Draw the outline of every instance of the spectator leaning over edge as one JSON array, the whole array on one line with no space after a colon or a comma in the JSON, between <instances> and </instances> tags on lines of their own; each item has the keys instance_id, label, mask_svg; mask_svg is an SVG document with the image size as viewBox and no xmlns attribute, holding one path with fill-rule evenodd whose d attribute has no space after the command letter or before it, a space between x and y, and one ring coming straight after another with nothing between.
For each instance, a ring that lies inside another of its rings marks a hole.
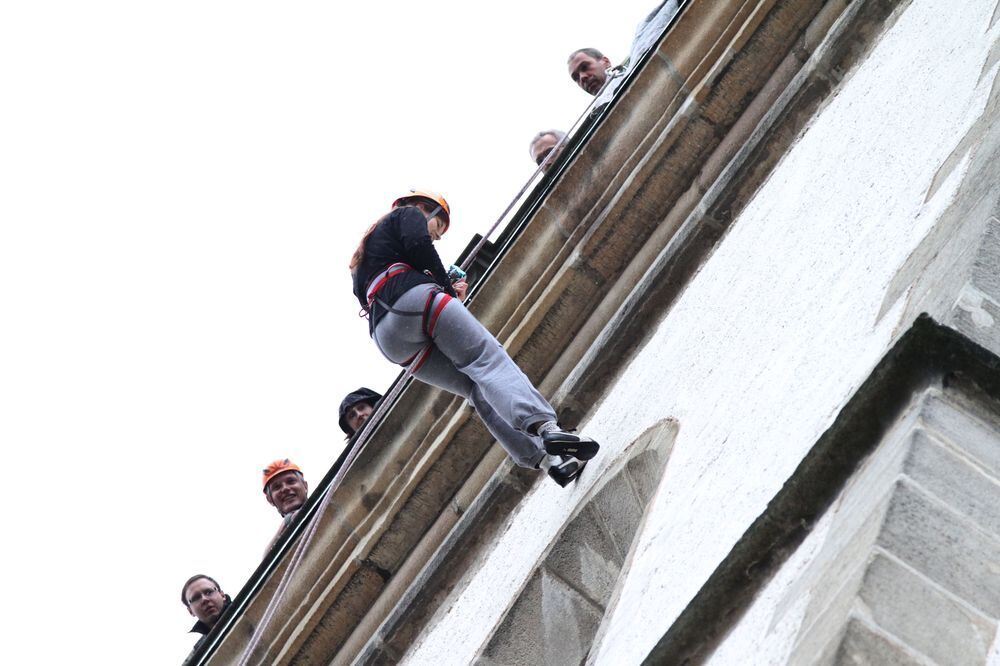
<instances>
[{"instance_id":1,"label":"spectator leaning over edge","mask_svg":"<svg viewBox=\"0 0 1000 666\"><path fill-rule=\"evenodd\" d=\"M557 145L565 138L566 134L559 130L547 130L538 133L532 140L529 146L529 153L533 161L540 166L545 163L544 171L547 171L558 158L562 150L562 145L559 148L546 163L546 158L555 150Z\"/></svg>"},{"instance_id":2,"label":"spectator leaning over edge","mask_svg":"<svg viewBox=\"0 0 1000 666\"><path fill-rule=\"evenodd\" d=\"M609 84L594 105L596 110L607 104L624 78L624 73L636 65L646 52L653 47L679 8L678 0L664 0L639 23L635 33L629 56L622 64L623 71ZM593 48L582 48L571 53L568 60L568 71L574 82L591 95L597 95L607 79L607 70L612 68L611 62L600 50Z\"/></svg>"},{"instance_id":3,"label":"spectator leaning over edge","mask_svg":"<svg viewBox=\"0 0 1000 666\"><path fill-rule=\"evenodd\" d=\"M579 49L571 53L567 62L568 71L571 78L579 87L592 96L597 95L607 80L607 72L612 66L611 61L598 49L588 47Z\"/></svg>"},{"instance_id":4,"label":"spectator leaning over edge","mask_svg":"<svg viewBox=\"0 0 1000 666\"><path fill-rule=\"evenodd\" d=\"M202 635L192 649L192 654L199 649L206 639L208 634L215 625L219 618L231 602L230 597L221 591L219 584L212 578L206 575L199 574L193 576L186 581L182 588L182 601L189 613L198 620L189 632Z\"/></svg>"},{"instance_id":5,"label":"spectator leaning over edge","mask_svg":"<svg viewBox=\"0 0 1000 666\"><path fill-rule=\"evenodd\" d=\"M391 211L367 229L349 263L355 296L369 317L370 334L381 353L391 362L414 368L413 377L466 398L514 462L520 466L545 470L562 487L577 478L588 460L600 449L595 440L569 433L558 426L555 412L497 341L463 305L467 284L459 279L453 285L432 243L446 233L450 225L450 208L444 197L429 191L412 190L392 202Z\"/></svg>"},{"instance_id":6,"label":"spectator leaning over edge","mask_svg":"<svg viewBox=\"0 0 1000 666\"><path fill-rule=\"evenodd\" d=\"M298 511L305 503L308 492L308 486L299 467L286 458L274 461L263 469L263 491L269 504L275 507L282 517L282 522L277 532L268 545L265 551L265 556L285 532L293 521Z\"/></svg>"},{"instance_id":7,"label":"spectator leaning over edge","mask_svg":"<svg viewBox=\"0 0 1000 666\"><path fill-rule=\"evenodd\" d=\"M373 412L375 407L382 395L366 387L362 387L346 395L339 406L339 427L344 431L348 438L352 437L367 421Z\"/></svg>"}]
</instances>

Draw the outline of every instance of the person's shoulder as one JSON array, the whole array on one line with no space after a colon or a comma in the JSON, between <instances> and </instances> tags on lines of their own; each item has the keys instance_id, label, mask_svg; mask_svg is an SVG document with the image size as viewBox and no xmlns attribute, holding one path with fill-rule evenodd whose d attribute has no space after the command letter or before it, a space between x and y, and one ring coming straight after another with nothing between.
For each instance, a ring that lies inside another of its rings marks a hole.
<instances>
[{"instance_id":1,"label":"person's shoulder","mask_svg":"<svg viewBox=\"0 0 1000 666\"><path fill-rule=\"evenodd\" d=\"M384 215L375 222L374 227L371 232L372 235L376 235L388 232L397 228L399 223L399 217L394 215L398 209L395 209Z\"/></svg>"},{"instance_id":2,"label":"person's shoulder","mask_svg":"<svg viewBox=\"0 0 1000 666\"><path fill-rule=\"evenodd\" d=\"M417 208L413 206L402 206L392 210L377 221L377 227L389 229L397 229L402 225L407 225L419 220L421 221L425 219L421 211Z\"/></svg>"},{"instance_id":3,"label":"person's shoulder","mask_svg":"<svg viewBox=\"0 0 1000 666\"><path fill-rule=\"evenodd\" d=\"M206 635L201 636L191 649L189 653L182 664L182 666L186 666L194 662L194 657L203 644L207 641L208 636Z\"/></svg>"},{"instance_id":4,"label":"person's shoulder","mask_svg":"<svg viewBox=\"0 0 1000 666\"><path fill-rule=\"evenodd\" d=\"M394 210L393 213L396 214L393 224L400 235L407 238L420 237L427 234L427 219L423 212L418 208L413 206L404 206Z\"/></svg>"},{"instance_id":5,"label":"person's shoulder","mask_svg":"<svg viewBox=\"0 0 1000 666\"><path fill-rule=\"evenodd\" d=\"M397 220L402 223L426 222L426 218L422 211L415 206L402 206L392 211L392 215L395 215Z\"/></svg>"}]
</instances>

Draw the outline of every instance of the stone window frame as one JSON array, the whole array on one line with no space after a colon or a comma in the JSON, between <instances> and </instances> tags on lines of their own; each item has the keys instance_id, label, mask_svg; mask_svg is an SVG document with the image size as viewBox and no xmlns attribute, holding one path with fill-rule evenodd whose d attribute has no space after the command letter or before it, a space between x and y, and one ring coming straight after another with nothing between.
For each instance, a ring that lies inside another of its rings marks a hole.
<instances>
[{"instance_id":1,"label":"stone window frame","mask_svg":"<svg viewBox=\"0 0 1000 666\"><path fill-rule=\"evenodd\" d=\"M612 615L629 569L650 506L656 496L678 432L678 422L664 418L648 428L622 451L589 491L552 541L525 584L480 650L476 663L485 665L543 663L549 665L582 663L601 639L607 619Z\"/></svg>"}]
</instances>

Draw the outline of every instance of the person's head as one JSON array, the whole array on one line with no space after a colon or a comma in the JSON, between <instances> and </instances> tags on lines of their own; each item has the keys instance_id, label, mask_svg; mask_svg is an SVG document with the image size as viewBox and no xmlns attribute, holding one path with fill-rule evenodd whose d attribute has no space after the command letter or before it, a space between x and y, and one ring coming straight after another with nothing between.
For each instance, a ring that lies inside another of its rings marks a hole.
<instances>
[{"instance_id":1,"label":"person's head","mask_svg":"<svg viewBox=\"0 0 1000 666\"><path fill-rule=\"evenodd\" d=\"M339 410L339 425L348 437L352 436L361 428L371 415L377 402L381 399L381 395L374 391L365 387L362 387L347 395L342 401Z\"/></svg>"},{"instance_id":2,"label":"person's head","mask_svg":"<svg viewBox=\"0 0 1000 666\"><path fill-rule=\"evenodd\" d=\"M532 140L529 146L529 152L533 161L538 165L542 164L548 156L565 136L564 132L557 130L547 130L538 133ZM548 162L546 169L558 158L558 151Z\"/></svg>"},{"instance_id":3,"label":"person's head","mask_svg":"<svg viewBox=\"0 0 1000 666\"><path fill-rule=\"evenodd\" d=\"M191 577L183 584L181 597L183 603L188 610L190 614L209 627L213 626L221 615L226 605L226 598L219 585L214 579L208 576L199 574Z\"/></svg>"},{"instance_id":4,"label":"person's head","mask_svg":"<svg viewBox=\"0 0 1000 666\"><path fill-rule=\"evenodd\" d=\"M408 193L396 199L392 204L392 210L401 206L413 206L421 210L427 218L428 232L434 241L440 240L450 225L450 206L443 196L428 190L421 190L411 189ZM366 242L378 225L378 220L366 230L352 255L348 266L353 275L364 259Z\"/></svg>"},{"instance_id":5,"label":"person's head","mask_svg":"<svg viewBox=\"0 0 1000 666\"><path fill-rule=\"evenodd\" d=\"M299 467L287 459L273 461L263 471L263 491L268 502L277 509L280 515L284 516L302 507L306 500L308 488L301 471Z\"/></svg>"},{"instance_id":6,"label":"person's head","mask_svg":"<svg viewBox=\"0 0 1000 666\"><path fill-rule=\"evenodd\" d=\"M414 206L423 212L428 221L428 232L434 240L439 240L450 227L450 207L444 197L429 190L423 190L411 189L408 193L396 199L392 205L393 209L403 206Z\"/></svg>"},{"instance_id":7,"label":"person's head","mask_svg":"<svg viewBox=\"0 0 1000 666\"><path fill-rule=\"evenodd\" d=\"M570 54L568 61L568 71L571 77L583 90L592 95L597 95L607 79L606 70L612 67L610 60L598 50L593 48L584 48L577 50Z\"/></svg>"}]
</instances>

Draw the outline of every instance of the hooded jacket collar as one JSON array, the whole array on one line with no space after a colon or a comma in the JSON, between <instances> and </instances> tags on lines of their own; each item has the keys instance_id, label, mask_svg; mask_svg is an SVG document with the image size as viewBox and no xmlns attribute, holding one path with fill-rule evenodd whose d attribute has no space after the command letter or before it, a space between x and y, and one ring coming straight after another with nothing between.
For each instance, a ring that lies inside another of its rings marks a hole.
<instances>
[{"instance_id":1,"label":"hooded jacket collar","mask_svg":"<svg viewBox=\"0 0 1000 666\"><path fill-rule=\"evenodd\" d=\"M200 620L198 620L189 631L189 633L198 633L204 635L208 634L212 627L211 627ZM231 598L227 593L224 597L224 604L220 616L224 613L231 603Z\"/></svg>"},{"instance_id":2,"label":"hooded jacket collar","mask_svg":"<svg viewBox=\"0 0 1000 666\"><path fill-rule=\"evenodd\" d=\"M350 438L354 433L346 423L346 415L349 409L360 402L366 402L370 404L374 407L378 401L382 398L382 395L366 387L362 387L347 395L340 404L339 413L339 426Z\"/></svg>"}]
</instances>

